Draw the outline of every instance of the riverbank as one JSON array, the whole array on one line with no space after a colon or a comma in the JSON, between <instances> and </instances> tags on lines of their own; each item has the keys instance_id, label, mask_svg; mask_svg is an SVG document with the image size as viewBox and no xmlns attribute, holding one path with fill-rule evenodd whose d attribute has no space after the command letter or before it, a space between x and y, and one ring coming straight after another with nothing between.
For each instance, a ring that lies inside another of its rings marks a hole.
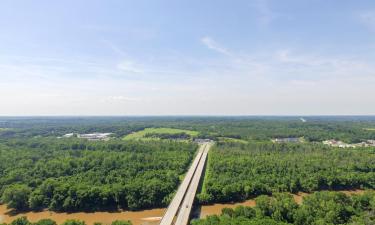
<instances>
[{"instance_id":1,"label":"riverbank","mask_svg":"<svg viewBox=\"0 0 375 225\"><path fill-rule=\"evenodd\" d=\"M104 224L109 224L115 220L130 220L135 225L157 225L164 214L167 208L162 208L138 211L101 212L93 212L88 213L84 212L72 213L64 213L48 211L49 210L38 212L24 212L15 214L12 210L6 208L6 205L0 205L0 223L11 223L14 219L25 216L32 222L35 222L41 219L51 219L60 224L69 219L76 219L85 221L87 225L92 225L96 222L100 222ZM244 206L254 207L256 203L254 199L250 199L243 202L226 203L222 204L205 205L200 207L199 217L204 218L210 215L220 215L223 208L234 208L241 205ZM309 195L309 193L300 192L296 194L292 194L294 199L298 204L302 204L303 197ZM364 190L344 190L338 191L348 195L361 194L365 192Z\"/></svg>"},{"instance_id":2,"label":"riverbank","mask_svg":"<svg viewBox=\"0 0 375 225\"><path fill-rule=\"evenodd\" d=\"M133 225L154 225L158 224L166 209L164 208L136 211L105 212L97 212L87 213L83 212L75 213L63 213L47 211L37 212L31 212L19 213L15 214L10 210L6 208L6 205L0 205L0 223L4 222L9 223L15 219L23 216L27 217L30 222L35 222L41 219L51 219L57 222L58 225L69 219L75 219L85 221L87 225L92 225L96 222L100 222L104 224L111 224L112 221L117 220L130 220Z\"/></svg>"},{"instance_id":3,"label":"riverbank","mask_svg":"<svg viewBox=\"0 0 375 225\"><path fill-rule=\"evenodd\" d=\"M201 206L199 218L204 218L210 215L220 215L223 208L234 208L238 206L245 206L254 207L256 204L254 199L250 199L243 202L226 203L222 204L205 205ZM297 204L302 204L303 198L303 197L308 195L312 193L299 192L296 194L292 194L292 195L294 199ZM366 191L365 190L361 190L357 189L358 190L347 190L337 191L339 192L347 194L347 195L362 194Z\"/></svg>"}]
</instances>

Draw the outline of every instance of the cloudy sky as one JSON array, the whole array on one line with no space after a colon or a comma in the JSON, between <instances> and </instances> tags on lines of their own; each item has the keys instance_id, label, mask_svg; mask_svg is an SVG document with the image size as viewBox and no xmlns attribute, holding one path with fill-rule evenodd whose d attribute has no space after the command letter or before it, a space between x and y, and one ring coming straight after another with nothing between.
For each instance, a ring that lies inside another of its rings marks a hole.
<instances>
[{"instance_id":1,"label":"cloudy sky","mask_svg":"<svg viewBox=\"0 0 375 225\"><path fill-rule=\"evenodd\" d=\"M66 0L62 1L40 0L1 0L0 5L0 115L290 115L375 114L375 1L353 0L204 0Z\"/></svg>"}]
</instances>

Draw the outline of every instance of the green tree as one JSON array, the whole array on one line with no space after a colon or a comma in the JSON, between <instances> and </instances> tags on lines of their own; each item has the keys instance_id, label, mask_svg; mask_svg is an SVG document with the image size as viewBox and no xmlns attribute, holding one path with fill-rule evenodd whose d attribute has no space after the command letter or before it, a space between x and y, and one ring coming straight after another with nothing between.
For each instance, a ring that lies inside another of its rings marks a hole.
<instances>
[{"instance_id":1,"label":"green tree","mask_svg":"<svg viewBox=\"0 0 375 225\"><path fill-rule=\"evenodd\" d=\"M256 214L255 210L251 207L241 206L237 206L234 210L234 215L237 217L243 217L247 218L251 219L249 218L254 218Z\"/></svg>"},{"instance_id":2,"label":"green tree","mask_svg":"<svg viewBox=\"0 0 375 225\"><path fill-rule=\"evenodd\" d=\"M30 209L34 210L38 210L42 209L46 207L45 202L45 196L38 190L36 190L31 193L28 201Z\"/></svg>"},{"instance_id":3,"label":"green tree","mask_svg":"<svg viewBox=\"0 0 375 225\"><path fill-rule=\"evenodd\" d=\"M42 219L33 224L34 225L57 225L56 221L55 221L51 219Z\"/></svg>"},{"instance_id":4,"label":"green tree","mask_svg":"<svg viewBox=\"0 0 375 225\"><path fill-rule=\"evenodd\" d=\"M83 221L71 219L67 220L63 223L60 225L85 225L87 224Z\"/></svg>"},{"instance_id":5,"label":"green tree","mask_svg":"<svg viewBox=\"0 0 375 225\"><path fill-rule=\"evenodd\" d=\"M18 218L14 220L9 224L11 225L31 225L31 222L29 221L28 220L26 217L22 217Z\"/></svg>"},{"instance_id":6,"label":"green tree","mask_svg":"<svg viewBox=\"0 0 375 225\"><path fill-rule=\"evenodd\" d=\"M120 220L116 220L112 222L111 225L131 225L133 224L129 221Z\"/></svg>"},{"instance_id":7,"label":"green tree","mask_svg":"<svg viewBox=\"0 0 375 225\"><path fill-rule=\"evenodd\" d=\"M296 225L315 224L343 224L348 222L353 215L355 215L355 211L352 205L352 199L344 194L342 193L322 191L323 192L317 192L304 198L303 204L296 212L294 217Z\"/></svg>"},{"instance_id":8,"label":"green tree","mask_svg":"<svg viewBox=\"0 0 375 225\"><path fill-rule=\"evenodd\" d=\"M271 206L271 198L267 196L263 195L261 196L260 196L255 199L256 203L255 209L256 213L256 216L260 218L266 217L270 217L272 214L273 210Z\"/></svg>"},{"instance_id":9,"label":"green tree","mask_svg":"<svg viewBox=\"0 0 375 225\"><path fill-rule=\"evenodd\" d=\"M271 207L272 209L272 213L271 217L276 220L278 221L282 221L291 223L295 222L293 217L295 213L295 212L298 208L298 206L291 195L289 194L282 194L278 193L273 196L270 202Z\"/></svg>"},{"instance_id":10,"label":"green tree","mask_svg":"<svg viewBox=\"0 0 375 225\"><path fill-rule=\"evenodd\" d=\"M31 192L31 187L30 189L27 185L21 184L16 184L14 185L8 186L3 192L1 200L8 205L8 207L17 209L18 210L24 210L28 208L28 202L29 196Z\"/></svg>"},{"instance_id":11,"label":"green tree","mask_svg":"<svg viewBox=\"0 0 375 225\"><path fill-rule=\"evenodd\" d=\"M231 208L223 208L221 212L221 215L225 216L232 217L235 215L234 210Z\"/></svg>"}]
</instances>

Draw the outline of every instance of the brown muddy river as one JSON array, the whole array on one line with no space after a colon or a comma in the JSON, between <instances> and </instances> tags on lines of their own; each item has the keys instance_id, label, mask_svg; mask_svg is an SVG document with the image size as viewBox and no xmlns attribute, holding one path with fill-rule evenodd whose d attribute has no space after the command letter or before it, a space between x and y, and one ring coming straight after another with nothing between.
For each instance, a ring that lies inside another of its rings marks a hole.
<instances>
[{"instance_id":1,"label":"brown muddy river","mask_svg":"<svg viewBox=\"0 0 375 225\"><path fill-rule=\"evenodd\" d=\"M105 212L83 213L58 213L49 211L35 212L29 212L13 215L11 211L7 209L5 205L0 205L0 223L2 222L9 223L15 219L22 216L26 216L31 222L35 222L41 219L49 218L56 221L58 225L62 223L68 219L76 219L85 221L87 225L91 225L95 222L100 222L104 224L109 224L115 220L128 220L132 221L133 225L154 225L158 224L166 209L163 208L159 209L155 209L139 211L131 212L133 211L115 212Z\"/></svg>"},{"instance_id":2,"label":"brown muddy river","mask_svg":"<svg viewBox=\"0 0 375 225\"><path fill-rule=\"evenodd\" d=\"M95 222L100 222L104 224L109 224L115 220L130 220L135 225L156 225L158 224L166 209L165 208L146 210L141 211L105 212L83 213L58 213L49 211L21 213L14 215L11 210L7 209L5 205L0 205L0 223L4 222L9 223L15 219L22 216L26 216L31 222L35 222L41 219L49 218L55 220L59 225L68 219L76 219L85 221L87 225L91 225ZM236 203L217 204L202 206L200 210L200 218L204 218L209 215L220 214L223 208L234 208L240 205L254 207L256 201L251 199L244 202ZM293 194L294 199L298 204L302 204L302 197L309 194L301 192L297 194ZM360 194L364 192L363 190L353 190L351 191L339 191L349 195L356 194Z\"/></svg>"}]
</instances>

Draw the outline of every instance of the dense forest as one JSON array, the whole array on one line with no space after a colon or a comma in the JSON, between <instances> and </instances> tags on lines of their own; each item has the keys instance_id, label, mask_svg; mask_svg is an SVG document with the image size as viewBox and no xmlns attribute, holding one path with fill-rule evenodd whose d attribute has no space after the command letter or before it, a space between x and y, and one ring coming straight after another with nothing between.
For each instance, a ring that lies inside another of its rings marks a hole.
<instances>
[{"instance_id":1,"label":"dense forest","mask_svg":"<svg viewBox=\"0 0 375 225\"><path fill-rule=\"evenodd\" d=\"M47 138L35 138L27 139L14 139L2 140L0 144L0 191L1 201L10 207L20 210L30 209L35 210L46 208L56 211L88 211L110 209L137 209L166 206L179 184L181 178L187 169L194 155L197 145L190 143L181 143L170 141L128 142L120 140L113 140L105 142L92 142L74 138L65 139Z\"/></svg>"},{"instance_id":2,"label":"dense forest","mask_svg":"<svg viewBox=\"0 0 375 225\"><path fill-rule=\"evenodd\" d=\"M348 196L342 193L336 192L321 191L304 197L303 204L298 206L291 195L282 193L276 194L271 197L267 196L260 196L256 198L256 206L253 208L249 207L239 206L234 209L227 208L223 208L221 216L214 215L200 220L193 220L192 225L283 225L291 224L300 225L334 225L338 224L357 225L373 225L375 220L375 192L367 192L362 195L358 195Z\"/></svg>"},{"instance_id":3,"label":"dense forest","mask_svg":"<svg viewBox=\"0 0 375 225\"><path fill-rule=\"evenodd\" d=\"M216 139L219 137L229 137L238 138L246 140L269 140L270 138L285 137L303 137L308 141L321 141L329 139L336 139L351 143L369 139L375 139L375 117L368 117L364 116L352 117L337 116L327 117L303 117L307 122L302 122L299 117L253 117L246 116L242 117L51 117L0 117L0 128L8 128L4 130L0 130L0 138L4 138L46 136L60 136L67 133L88 133L97 131L104 132L112 132L117 137L122 137L130 133L141 130L147 127L166 127L199 131L201 137L205 137Z\"/></svg>"},{"instance_id":4,"label":"dense forest","mask_svg":"<svg viewBox=\"0 0 375 225\"><path fill-rule=\"evenodd\" d=\"M252 225L307 224L371 224L374 220L374 194L369 192L361 196L348 197L343 194L320 191L357 188L364 189L375 189L375 148L368 147L348 149L330 147L319 143L324 140L335 139L351 143L375 138L375 117L305 117L303 121L298 117L23 117L0 117L0 202L17 211L47 209L64 212L110 210L134 210L167 206L196 153L197 145L189 141L195 138L209 138L217 141L209 154L201 192L197 196L199 203L233 202L257 197L257 204L255 208L240 207L234 210L224 209L222 216L211 216L204 220L196 220L192 224L248 224ZM104 132L113 133L109 141L90 141L75 137L63 138L64 133L83 133ZM305 198L303 205L296 205L289 195L280 192L317 192ZM23 217L14 221L10 225L55 225L54 221L44 220L32 224ZM303 137L304 143L271 143L270 138ZM147 133L145 129L160 130L174 128L182 131L169 133L157 132ZM126 140L124 136L137 134L146 132L144 139ZM68 221L63 225L85 225L79 221ZM112 225L128 225L127 221L115 221ZM182 139L187 141L172 141Z\"/></svg>"},{"instance_id":5,"label":"dense forest","mask_svg":"<svg viewBox=\"0 0 375 225\"><path fill-rule=\"evenodd\" d=\"M375 189L375 149L371 148L341 149L335 149L319 144L282 144L266 143L262 142L258 143L253 142L248 144L219 142L210 152L202 192L197 196L201 203L225 202L242 200L263 194L271 194L277 192L290 192L294 193L299 191L310 192L325 189L337 189L360 188L364 189L368 188Z\"/></svg>"}]
</instances>

